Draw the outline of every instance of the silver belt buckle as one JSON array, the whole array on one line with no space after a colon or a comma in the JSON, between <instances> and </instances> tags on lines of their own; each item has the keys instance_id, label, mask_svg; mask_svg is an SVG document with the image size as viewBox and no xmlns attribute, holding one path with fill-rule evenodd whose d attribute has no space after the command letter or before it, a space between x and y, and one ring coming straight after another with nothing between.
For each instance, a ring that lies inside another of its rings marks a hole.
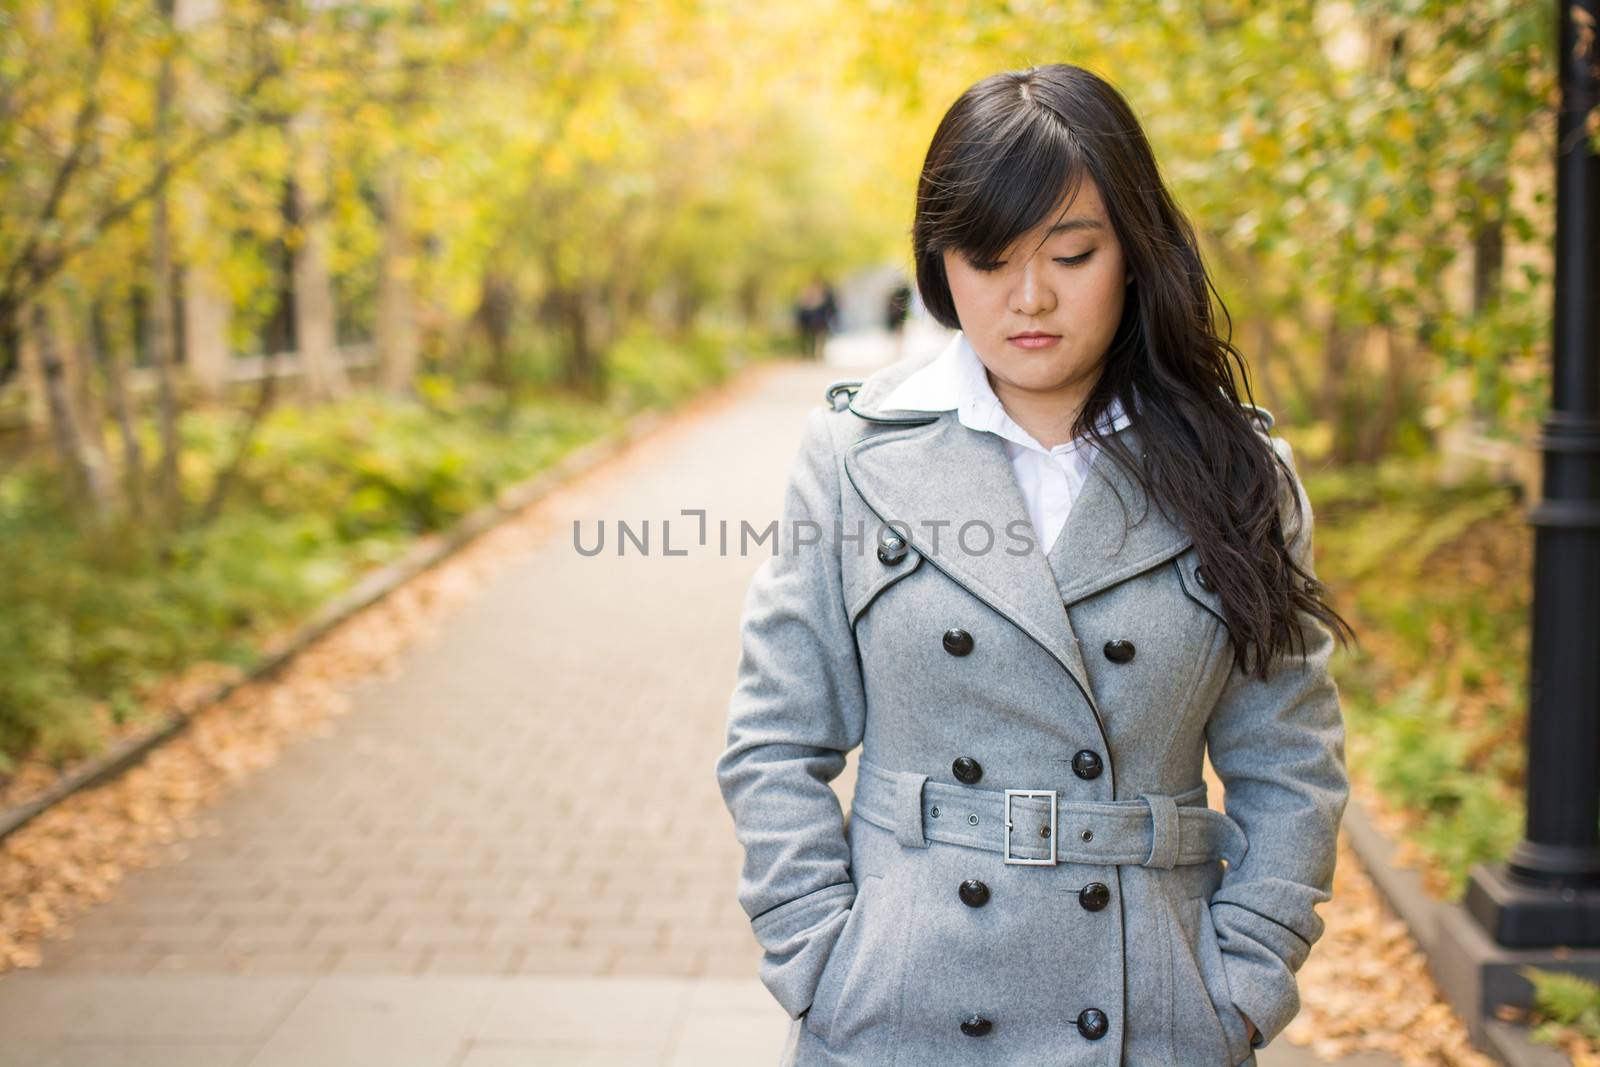
<instances>
[{"instance_id":1,"label":"silver belt buckle","mask_svg":"<svg viewBox=\"0 0 1600 1067\"><path fill-rule=\"evenodd\" d=\"M1004 860L1005 864L1028 865L1057 865L1056 851L1057 847L1057 790L1045 790L1006 789L1004 793ZM1036 859L1013 857L1010 850L1011 841L1012 821L1011 801L1014 796L1033 797L1048 797L1050 804L1050 856Z\"/></svg>"}]
</instances>

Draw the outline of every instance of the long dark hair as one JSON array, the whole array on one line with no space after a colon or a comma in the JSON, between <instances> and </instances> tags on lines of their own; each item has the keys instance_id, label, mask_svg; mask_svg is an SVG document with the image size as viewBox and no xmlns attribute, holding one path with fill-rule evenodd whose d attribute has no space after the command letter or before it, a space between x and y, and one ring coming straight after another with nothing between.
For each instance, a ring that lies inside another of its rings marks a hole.
<instances>
[{"instance_id":1,"label":"long dark hair","mask_svg":"<svg viewBox=\"0 0 1600 1067\"><path fill-rule=\"evenodd\" d=\"M947 248L979 263L999 257L1013 242L1039 224L1088 176L1096 183L1133 280L1102 374L1075 421L1074 435L1085 435L1131 472L1147 495L1184 526L1216 586L1239 667L1265 680L1272 659L1305 640L1296 613L1307 612L1347 644L1354 630L1321 596L1323 587L1291 557L1279 509L1292 498L1297 532L1305 520L1296 476L1241 404L1229 363L1234 362L1253 408L1246 362L1228 338L1217 334L1210 298L1214 292L1192 228L1166 188L1143 129L1122 95L1102 77L1070 64L1052 64L991 75L968 88L946 112L930 144L920 179L912 238L919 292L932 317L947 328L961 328L943 265ZM1142 463L1120 439L1100 433L1100 417L1115 396L1136 419L1146 455Z\"/></svg>"}]
</instances>

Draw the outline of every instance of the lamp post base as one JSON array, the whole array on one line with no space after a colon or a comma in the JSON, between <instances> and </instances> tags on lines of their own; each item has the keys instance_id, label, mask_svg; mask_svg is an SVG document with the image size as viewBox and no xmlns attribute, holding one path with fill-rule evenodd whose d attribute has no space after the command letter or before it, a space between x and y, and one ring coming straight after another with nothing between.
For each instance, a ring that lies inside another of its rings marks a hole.
<instances>
[{"instance_id":1,"label":"lamp post base","mask_svg":"<svg viewBox=\"0 0 1600 1067\"><path fill-rule=\"evenodd\" d=\"M1556 946L1587 947L1600 946L1600 888L1549 887L1518 879L1502 864L1479 864L1471 872L1463 902L1470 913L1494 941L1507 948L1527 948Z\"/></svg>"}]
</instances>

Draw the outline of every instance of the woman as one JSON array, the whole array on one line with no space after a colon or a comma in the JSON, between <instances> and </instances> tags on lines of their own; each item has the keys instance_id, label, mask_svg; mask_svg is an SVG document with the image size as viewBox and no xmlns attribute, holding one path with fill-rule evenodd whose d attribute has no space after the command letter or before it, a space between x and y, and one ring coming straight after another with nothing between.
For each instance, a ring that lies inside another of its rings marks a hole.
<instances>
[{"instance_id":1,"label":"woman","mask_svg":"<svg viewBox=\"0 0 1600 1067\"><path fill-rule=\"evenodd\" d=\"M1324 926L1314 907L1330 898L1336 836L1348 793L1339 695L1327 669L1335 633L1345 642L1350 627L1322 601L1311 563L1312 510L1270 413L1238 399L1228 367L1240 354L1214 331L1207 279L1192 230L1163 186L1146 139L1125 100L1101 78L1073 66L1053 65L988 77L965 91L938 125L920 177L913 241L919 293L934 319L959 331L943 354L902 359L858 383L839 383L810 415L788 483L779 552L756 573L744 608L741 655L717 777L746 854L737 893L763 949L760 978L793 1020L785 1063L861 1065L967 1063L1188 1067L1247 1064L1299 1011L1296 974ZM848 823L828 784L862 745ZM1206 807L1205 748L1225 787L1226 815Z\"/></svg>"}]
</instances>

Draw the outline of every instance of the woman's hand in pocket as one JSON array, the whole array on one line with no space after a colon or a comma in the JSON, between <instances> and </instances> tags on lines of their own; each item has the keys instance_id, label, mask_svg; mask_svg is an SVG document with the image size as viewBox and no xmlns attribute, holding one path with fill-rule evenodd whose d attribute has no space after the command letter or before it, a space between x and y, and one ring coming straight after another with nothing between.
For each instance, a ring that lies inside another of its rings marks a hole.
<instances>
[{"instance_id":1,"label":"woman's hand in pocket","mask_svg":"<svg viewBox=\"0 0 1600 1067\"><path fill-rule=\"evenodd\" d=\"M1247 1024L1249 1042L1253 1045L1257 1034L1257 1030L1253 1022L1241 1010L1240 1014L1244 1019Z\"/></svg>"}]
</instances>

